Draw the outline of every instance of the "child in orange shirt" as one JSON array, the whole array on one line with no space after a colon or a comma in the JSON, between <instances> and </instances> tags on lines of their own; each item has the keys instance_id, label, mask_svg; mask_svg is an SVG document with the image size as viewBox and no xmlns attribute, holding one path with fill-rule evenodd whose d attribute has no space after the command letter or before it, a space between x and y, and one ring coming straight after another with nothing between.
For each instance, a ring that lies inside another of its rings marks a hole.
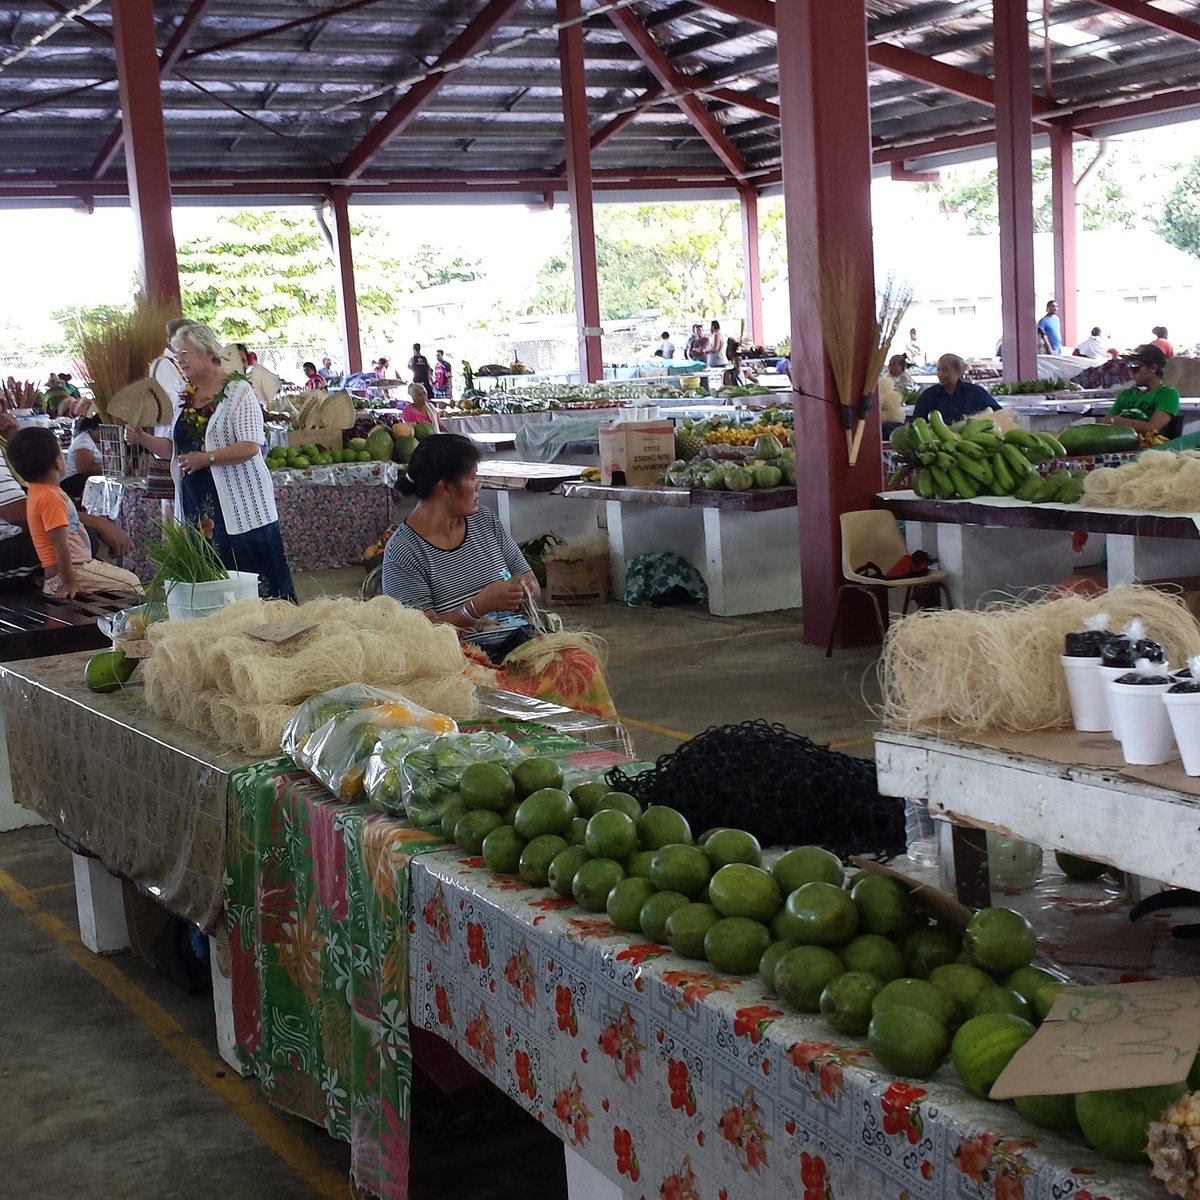
<instances>
[{"instance_id":1,"label":"child in orange shirt","mask_svg":"<svg viewBox=\"0 0 1200 1200\"><path fill-rule=\"evenodd\" d=\"M141 592L141 583L132 572L93 559L89 540L73 503L58 484L65 472L65 463L56 437L48 428L32 428L18 431L7 443L10 465L28 484L26 507L29 532L45 574L44 594L62 599L97 590Z\"/></svg>"}]
</instances>

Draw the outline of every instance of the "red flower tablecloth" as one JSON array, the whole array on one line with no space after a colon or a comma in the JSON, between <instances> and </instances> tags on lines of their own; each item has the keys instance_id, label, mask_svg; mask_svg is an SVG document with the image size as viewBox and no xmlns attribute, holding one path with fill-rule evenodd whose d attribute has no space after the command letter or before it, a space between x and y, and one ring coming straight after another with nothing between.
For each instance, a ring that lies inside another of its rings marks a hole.
<instances>
[{"instance_id":1,"label":"red flower tablecloth","mask_svg":"<svg viewBox=\"0 0 1200 1200\"><path fill-rule=\"evenodd\" d=\"M440 850L411 861L410 1020L440 1036L635 1200L952 1200L1144 1200L1165 1195L1145 1169L1106 1163L1077 1138L1056 1136L1029 1126L1011 1106L981 1101L964 1091L948 1067L925 1083L898 1081L879 1072L861 1041L835 1038L822 1020L787 1011L754 980L735 979L631 937L550 892L486 872L479 860Z\"/></svg>"}]
</instances>

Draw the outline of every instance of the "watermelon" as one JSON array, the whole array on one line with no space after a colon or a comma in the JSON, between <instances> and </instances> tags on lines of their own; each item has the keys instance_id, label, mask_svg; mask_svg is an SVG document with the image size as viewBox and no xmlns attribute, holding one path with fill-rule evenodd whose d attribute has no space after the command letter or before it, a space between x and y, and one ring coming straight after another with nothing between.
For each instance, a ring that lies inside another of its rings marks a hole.
<instances>
[{"instance_id":1,"label":"watermelon","mask_svg":"<svg viewBox=\"0 0 1200 1200\"><path fill-rule=\"evenodd\" d=\"M1054 435L1063 446L1069 456L1085 456L1136 451L1139 444L1139 436L1136 430L1128 426L1096 424L1080 424L1068 427Z\"/></svg>"},{"instance_id":2,"label":"watermelon","mask_svg":"<svg viewBox=\"0 0 1200 1200\"><path fill-rule=\"evenodd\" d=\"M427 423L416 423L414 426L414 433L415 437L418 442L423 441L427 438L435 433L434 425Z\"/></svg>"},{"instance_id":3,"label":"watermelon","mask_svg":"<svg viewBox=\"0 0 1200 1200\"><path fill-rule=\"evenodd\" d=\"M970 1018L958 1029L951 1044L951 1057L956 1071L963 1082L974 1094L986 1099L991 1087L1015 1054L1035 1034L1035 1027L1029 1022L1013 1014L993 1012Z\"/></svg>"},{"instance_id":4,"label":"watermelon","mask_svg":"<svg viewBox=\"0 0 1200 1200\"><path fill-rule=\"evenodd\" d=\"M393 456L393 437L389 428L381 425L373 428L368 435L366 441L366 449L370 456L371 460L383 462L391 461Z\"/></svg>"},{"instance_id":5,"label":"watermelon","mask_svg":"<svg viewBox=\"0 0 1200 1200\"><path fill-rule=\"evenodd\" d=\"M753 483L755 487L764 488L772 488L780 485L782 478L782 471L774 465L767 464L762 466L756 466L752 468Z\"/></svg>"},{"instance_id":6,"label":"watermelon","mask_svg":"<svg viewBox=\"0 0 1200 1200\"><path fill-rule=\"evenodd\" d=\"M779 440L774 434L766 433L757 436L754 447L754 455L756 459L767 460L777 459L783 454L783 448Z\"/></svg>"},{"instance_id":7,"label":"watermelon","mask_svg":"<svg viewBox=\"0 0 1200 1200\"><path fill-rule=\"evenodd\" d=\"M415 436L397 436L394 440L392 458L394 462L405 464L409 463L419 443Z\"/></svg>"},{"instance_id":8,"label":"watermelon","mask_svg":"<svg viewBox=\"0 0 1200 1200\"><path fill-rule=\"evenodd\" d=\"M1145 1161L1148 1123L1158 1120L1166 1108L1186 1091L1186 1084L1182 1081L1177 1084L1078 1094L1075 1099L1075 1109L1080 1128L1088 1142L1104 1156L1118 1161L1134 1163Z\"/></svg>"},{"instance_id":9,"label":"watermelon","mask_svg":"<svg viewBox=\"0 0 1200 1200\"><path fill-rule=\"evenodd\" d=\"M724 487L731 491L747 491L753 487L754 483L753 475L749 469L744 467L737 467L724 473Z\"/></svg>"}]
</instances>

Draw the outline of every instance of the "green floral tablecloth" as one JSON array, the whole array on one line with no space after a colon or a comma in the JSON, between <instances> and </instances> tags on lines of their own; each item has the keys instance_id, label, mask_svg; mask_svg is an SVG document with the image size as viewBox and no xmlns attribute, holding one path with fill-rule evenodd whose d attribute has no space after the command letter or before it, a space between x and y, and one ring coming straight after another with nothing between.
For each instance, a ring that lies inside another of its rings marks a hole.
<instances>
[{"instance_id":1,"label":"green floral tablecloth","mask_svg":"<svg viewBox=\"0 0 1200 1200\"><path fill-rule=\"evenodd\" d=\"M233 968L234 1021L239 1055L274 1105L320 1125L351 1146L351 1174L358 1187L388 1200L402 1200L407 1194L409 1152L408 1135L412 1066L408 1020L408 863L413 855L445 845L445 841L367 807L339 802L324 788L283 758L238 770L230 777L225 889Z\"/></svg>"}]
</instances>

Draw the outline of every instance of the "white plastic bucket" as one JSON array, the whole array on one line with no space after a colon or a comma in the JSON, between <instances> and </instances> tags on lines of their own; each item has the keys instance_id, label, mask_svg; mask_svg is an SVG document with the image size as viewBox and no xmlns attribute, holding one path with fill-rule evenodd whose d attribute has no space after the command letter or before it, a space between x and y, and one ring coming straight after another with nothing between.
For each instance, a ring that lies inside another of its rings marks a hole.
<instances>
[{"instance_id":1,"label":"white plastic bucket","mask_svg":"<svg viewBox=\"0 0 1200 1200\"><path fill-rule=\"evenodd\" d=\"M1081 732L1102 732L1111 730L1111 720L1105 681L1096 673L1101 661L1099 657L1079 657L1063 655L1060 659L1064 670L1070 699L1074 728Z\"/></svg>"},{"instance_id":2,"label":"white plastic bucket","mask_svg":"<svg viewBox=\"0 0 1200 1200\"><path fill-rule=\"evenodd\" d=\"M1186 774L1200 777L1200 693L1167 693L1162 696Z\"/></svg>"},{"instance_id":3,"label":"white plastic bucket","mask_svg":"<svg viewBox=\"0 0 1200 1200\"><path fill-rule=\"evenodd\" d=\"M228 579L195 584L171 582L167 583L167 604L169 619L180 620L205 617L239 600L258 597L258 575L254 573L231 571Z\"/></svg>"},{"instance_id":4,"label":"white plastic bucket","mask_svg":"<svg viewBox=\"0 0 1200 1200\"><path fill-rule=\"evenodd\" d=\"M1110 726L1113 738L1120 742L1122 736L1119 721L1119 717L1112 703L1111 690L1111 684L1114 679L1130 672L1133 668L1125 667L1107 667L1098 664L1095 669L1101 681L1101 689L1109 708Z\"/></svg>"},{"instance_id":5,"label":"white plastic bucket","mask_svg":"<svg viewBox=\"0 0 1200 1200\"><path fill-rule=\"evenodd\" d=\"M1174 740L1171 722L1163 698L1171 684L1150 685L1124 684L1114 682L1110 685L1110 705L1115 724L1120 724L1122 753L1126 763L1132 765L1155 765L1167 762L1173 756Z\"/></svg>"}]
</instances>

